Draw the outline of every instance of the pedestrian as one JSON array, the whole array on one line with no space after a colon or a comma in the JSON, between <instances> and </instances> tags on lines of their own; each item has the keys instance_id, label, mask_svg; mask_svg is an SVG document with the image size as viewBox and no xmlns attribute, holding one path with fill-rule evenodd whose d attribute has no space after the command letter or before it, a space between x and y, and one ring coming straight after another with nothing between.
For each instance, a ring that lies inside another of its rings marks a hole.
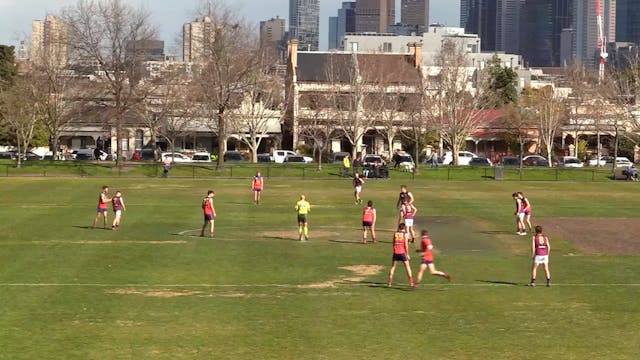
<instances>
[{"instance_id":1,"label":"pedestrian","mask_svg":"<svg viewBox=\"0 0 640 360\"><path fill-rule=\"evenodd\" d=\"M417 277L417 281L416 286L421 283L424 271L428 269L430 274L435 276L439 276L451 281L451 276L445 272L439 271L435 268L432 251L433 247L432 243L428 235L428 230L424 229L421 232L421 248L416 250L417 252L422 253L422 260Z\"/></svg>"},{"instance_id":2,"label":"pedestrian","mask_svg":"<svg viewBox=\"0 0 640 360\"><path fill-rule=\"evenodd\" d=\"M411 270L409 262L410 258L408 251L408 241L407 236L405 230L405 225L402 223L398 225L397 231L394 233L393 240L393 251L392 262L391 267L389 271L387 286L392 286L394 273L395 271L396 262L401 261L405 267L406 273L408 277L410 287L414 287L413 279Z\"/></svg>"},{"instance_id":3,"label":"pedestrian","mask_svg":"<svg viewBox=\"0 0 640 360\"><path fill-rule=\"evenodd\" d=\"M411 235L410 242L414 244L415 238L414 221L415 215L418 211L416 207L411 203L410 204L408 199L405 199L405 202L401 205L400 216L402 219L402 223L404 223L407 233Z\"/></svg>"},{"instance_id":4,"label":"pedestrian","mask_svg":"<svg viewBox=\"0 0 640 360\"><path fill-rule=\"evenodd\" d=\"M347 177L350 172L351 165L349 156L347 153L343 159L342 177Z\"/></svg>"},{"instance_id":5,"label":"pedestrian","mask_svg":"<svg viewBox=\"0 0 640 360\"><path fill-rule=\"evenodd\" d=\"M355 158L352 165L353 167L354 177L355 175L355 174L360 172L360 168L363 166L362 157L360 153L358 153Z\"/></svg>"},{"instance_id":6,"label":"pedestrian","mask_svg":"<svg viewBox=\"0 0 640 360\"><path fill-rule=\"evenodd\" d=\"M264 178L262 177L260 172L258 171L254 177L253 177L251 186L253 191L254 197L254 204L259 206L261 198L261 193L264 187Z\"/></svg>"},{"instance_id":7,"label":"pedestrian","mask_svg":"<svg viewBox=\"0 0 640 360\"><path fill-rule=\"evenodd\" d=\"M549 239L543 233L543 228L539 225L535 227L535 234L533 237L531 251L532 249L532 256L531 279L529 286L536 286L536 273L539 265L543 265L546 278L546 286L551 287L551 277L549 269L549 264L550 246Z\"/></svg>"},{"instance_id":8,"label":"pedestrian","mask_svg":"<svg viewBox=\"0 0 640 360\"><path fill-rule=\"evenodd\" d=\"M433 167L438 168L439 163L439 154L436 152L434 152L431 157L431 167Z\"/></svg>"},{"instance_id":9,"label":"pedestrian","mask_svg":"<svg viewBox=\"0 0 640 360\"><path fill-rule=\"evenodd\" d=\"M209 237L212 238L214 237L214 230L216 214L214 207L213 200L215 193L213 190L208 190L206 197L202 201L201 206L204 216L204 223L200 233L200 237L204 237L205 231L208 225L209 229Z\"/></svg>"},{"instance_id":10,"label":"pedestrian","mask_svg":"<svg viewBox=\"0 0 640 360\"><path fill-rule=\"evenodd\" d=\"M363 244L367 244L367 233L368 229L371 232L372 242L376 244L375 224L377 215L376 210L373 205L373 201L369 200L366 207L363 209L362 216L363 240Z\"/></svg>"},{"instance_id":11,"label":"pedestrian","mask_svg":"<svg viewBox=\"0 0 640 360\"><path fill-rule=\"evenodd\" d=\"M517 192L516 192L512 194L512 196L515 202L515 210L514 214L516 219L517 229L516 235L526 235L526 232L524 230L524 213L520 210L522 210L522 201L519 196Z\"/></svg>"},{"instance_id":12,"label":"pedestrian","mask_svg":"<svg viewBox=\"0 0 640 360\"><path fill-rule=\"evenodd\" d=\"M108 202L112 201L108 196L109 187L106 185L104 185L100 194L99 193L98 201L97 212L92 225L92 228L95 228L99 217L103 217L103 228L107 230L108 212Z\"/></svg>"},{"instance_id":13,"label":"pedestrian","mask_svg":"<svg viewBox=\"0 0 640 360\"><path fill-rule=\"evenodd\" d=\"M168 175L171 165L171 160L170 155L166 155L163 160L163 177L168 177Z\"/></svg>"},{"instance_id":14,"label":"pedestrian","mask_svg":"<svg viewBox=\"0 0 640 360\"><path fill-rule=\"evenodd\" d=\"M121 193L120 191L116 191L113 198L111 200L114 213L114 220L112 224L112 230L116 231L119 230L121 221L122 212L127 210Z\"/></svg>"},{"instance_id":15,"label":"pedestrian","mask_svg":"<svg viewBox=\"0 0 640 360\"><path fill-rule=\"evenodd\" d=\"M532 225L530 221L531 215L531 205L530 201L526 198L522 192L518 192L518 196L521 201L521 214L523 230L524 233L521 235L525 235L527 234L525 230L527 229L531 232L533 232ZM524 228L526 224L526 229Z\"/></svg>"},{"instance_id":16,"label":"pedestrian","mask_svg":"<svg viewBox=\"0 0 640 360\"><path fill-rule=\"evenodd\" d=\"M361 196L362 188L365 182L363 178L357 173L355 173L353 181L354 191L355 203L357 204L361 204L362 202Z\"/></svg>"},{"instance_id":17,"label":"pedestrian","mask_svg":"<svg viewBox=\"0 0 640 360\"><path fill-rule=\"evenodd\" d=\"M304 194L301 194L299 201L296 202L295 209L297 213L298 228L299 236L299 241L303 241L303 235L304 237L304 241L308 240L308 221L307 216L310 211L311 207Z\"/></svg>"}]
</instances>

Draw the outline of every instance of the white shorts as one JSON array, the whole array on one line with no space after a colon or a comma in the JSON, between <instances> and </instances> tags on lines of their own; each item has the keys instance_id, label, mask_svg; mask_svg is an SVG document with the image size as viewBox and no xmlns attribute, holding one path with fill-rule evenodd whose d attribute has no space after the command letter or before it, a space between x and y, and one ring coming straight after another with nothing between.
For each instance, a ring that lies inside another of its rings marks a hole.
<instances>
[{"instance_id":1,"label":"white shorts","mask_svg":"<svg viewBox=\"0 0 640 360\"><path fill-rule=\"evenodd\" d=\"M518 219L523 220L525 217L525 213L523 212L519 212L517 215Z\"/></svg>"},{"instance_id":2,"label":"white shorts","mask_svg":"<svg viewBox=\"0 0 640 360\"><path fill-rule=\"evenodd\" d=\"M404 219L404 223L406 227L410 227L413 226L414 219Z\"/></svg>"},{"instance_id":3,"label":"white shorts","mask_svg":"<svg viewBox=\"0 0 640 360\"><path fill-rule=\"evenodd\" d=\"M115 212L115 216L121 216L122 210L118 210L116 211Z\"/></svg>"},{"instance_id":4,"label":"white shorts","mask_svg":"<svg viewBox=\"0 0 640 360\"><path fill-rule=\"evenodd\" d=\"M535 256L534 257L534 264L538 265L543 264L548 264L548 255L537 255Z\"/></svg>"},{"instance_id":5,"label":"white shorts","mask_svg":"<svg viewBox=\"0 0 640 360\"><path fill-rule=\"evenodd\" d=\"M355 188L355 192L358 193L360 193L362 190L362 186L356 186Z\"/></svg>"}]
</instances>

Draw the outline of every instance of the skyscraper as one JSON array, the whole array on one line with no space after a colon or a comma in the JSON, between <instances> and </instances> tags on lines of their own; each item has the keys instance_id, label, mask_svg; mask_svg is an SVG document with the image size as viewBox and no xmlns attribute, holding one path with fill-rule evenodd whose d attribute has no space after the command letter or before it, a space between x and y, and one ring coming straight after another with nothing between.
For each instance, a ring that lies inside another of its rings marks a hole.
<instances>
[{"instance_id":1,"label":"skyscraper","mask_svg":"<svg viewBox=\"0 0 640 360\"><path fill-rule=\"evenodd\" d=\"M208 17L196 18L193 22L184 24L183 29L183 60L186 62L198 62L203 60L207 55L207 48L206 44L211 42L213 40L214 32L214 26L211 18Z\"/></svg>"},{"instance_id":2,"label":"skyscraper","mask_svg":"<svg viewBox=\"0 0 640 360\"><path fill-rule=\"evenodd\" d=\"M429 21L429 0L401 0L401 23L406 25L415 26L419 32L423 32L428 29Z\"/></svg>"},{"instance_id":3,"label":"skyscraper","mask_svg":"<svg viewBox=\"0 0 640 360\"><path fill-rule=\"evenodd\" d=\"M355 11L356 7L356 2L343 2L341 7L338 11L338 16L329 18L329 50L341 48L341 43L342 39L346 33L351 33L356 32L356 15Z\"/></svg>"},{"instance_id":4,"label":"skyscraper","mask_svg":"<svg viewBox=\"0 0 640 360\"><path fill-rule=\"evenodd\" d=\"M300 50L306 50L317 51L319 48L319 0L290 0L290 19L289 30L290 38L298 40Z\"/></svg>"},{"instance_id":5,"label":"skyscraper","mask_svg":"<svg viewBox=\"0 0 640 360\"><path fill-rule=\"evenodd\" d=\"M58 66L63 66L67 64L68 58L68 30L66 24L56 17L52 15L47 15L44 21L40 20L36 20L32 22L31 46L30 57L31 61L38 63L45 61Z\"/></svg>"},{"instance_id":6,"label":"skyscraper","mask_svg":"<svg viewBox=\"0 0 640 360\"><path fill-rule=\"evenodd\" d=\"M260 22L260 43L263 48L270 52L270 54L278 59L284 60L283 57L286 46L286 41L285 20L278 17L263 21Z\"/></svg>"},{"instance_id":7,"label":"skyscraper","mask_svg":"<svg viewBox=\"0 0 640 360\"><path fill-rule=\"evenodd\" d=\"M520 16L523 0L497 0L496 13L496 43L495 50L499 51L503 51L507 53L520 53Z\"/></svg>"},{"instance_id":8,"label":"skyscraper","mask_svg":"<svg viewBox=\"0 0 640 360\"><path fill-rule=\"evenodd\" d=\"M461 0L461 27L465 28L465 33L476 34L480 37L483 51L495 51L496 47L497 15L498 17L497 6L497 0Z\"/></svg>"},{"instance_id":9,"label":"skyscraper","mask_svg":"<svg viewBox=\"0 0 640 360\"><path fill-rule=\"evenodd\" d=\"M526 63L532 66L563 66L572 62L568 52L573 47L568 41L577 34L573 29L574 24L573 20L574 16L573 9L574 0L525 0L521 12L521 24L520 51Z\"/></svg>"},{"instance_id":10,"label":"skyscraper","mask_svg":"<svg viewBox=\"0 0 640 360\"><path fill-rule=\"evenodd\" d=\"M623 42L632 42L640 45L640 1L634 0L617 0L616 15L616 40Z\"/></svg>"},{"instance_id":11,"label":"skyscraper","mask_svg":"<svg viewBox=\"0 0 640 360\"><path fill-rule=\"evenodd\" d=\"M357 0L356 5L356 32L367 32L386 33L389 26L395 24L395 0Z\"/></svg>"},{"instance_id":12,"label":"skyscraper","mask_svg":"<svg viewBox=\"0 0 640 360\"><path fill-rule=\"evenodd\" d=\"M598 48L598 28L596 14L596 5L595 1L575 1L573 12L574 16L573 21L573 27L575 30L575 63L587 66L595 66L598 62L599 53ZM601 0L604 34L605 42L616 42L616 0Z\"/></svg>"}]
</instances>

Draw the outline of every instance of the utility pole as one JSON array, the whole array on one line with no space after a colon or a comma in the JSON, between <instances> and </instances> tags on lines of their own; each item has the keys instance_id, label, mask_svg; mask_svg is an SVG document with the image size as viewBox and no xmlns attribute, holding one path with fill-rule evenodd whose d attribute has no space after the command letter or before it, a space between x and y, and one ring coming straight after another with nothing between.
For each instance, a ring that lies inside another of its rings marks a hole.
<instances>
[{"instance_id":1,"label":"utility pole","mask_svg":"<svg viewBox=\"0 0 640 360\"><path fill-rule=\"evenodd\" d=\"M596 0L596 9L598 32L598 48L600 52L599 71L599 82L602 82L604 80L605 64L608 54L606 51L606 38L604 34L604 26L603 22L602 11L601 0Z\"/></svg>"}]
</instances>

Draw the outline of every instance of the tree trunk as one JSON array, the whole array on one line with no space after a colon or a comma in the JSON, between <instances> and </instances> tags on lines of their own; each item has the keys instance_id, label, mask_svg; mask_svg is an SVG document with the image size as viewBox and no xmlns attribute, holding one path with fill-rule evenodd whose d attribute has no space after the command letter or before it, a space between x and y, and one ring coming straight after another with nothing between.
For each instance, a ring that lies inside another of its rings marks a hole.
<instances>
[{"instance_id":1,"label":"tree trunk","mask_svg":"<svg viewBox=\"0 0 640 360\"><path fill-rule=\"evenodd\" d=\"M158 159L157 144L157 139L155 134L155 130L151 130L151 140L152 144L153 156L154 161L157 161Z\"/></svg>"},{"instance_id":2,"label":"tree trunk","mask_svg":"<svg viewBox=\"0 0 640 360\"><path fill-rule=\"evenodd\" d=\"M418 174L419 172L419 166L420 142L420 138L418 137L416 137L416 141L414 153L415 153L414 162L414 168L413 170L414 174Z\"/></svg>"},{"instance_id":3,"label":"tree trunk","mask_svg":"<svg viewBox=\"0 0 640 360\"><path fill-rule=\"evenodd\" d=\"M121 139L122 133L121 126L121 122L118 115L116 127L116 167L120 168L122 165L123 156L122 155Z\"/></svg>"},{"instance_id":4,"label":"tree trunk","mask_svg":"<svg viewBox=\"0 0 640 360\"><path fill-rule=\"evenodd\" d=\"M21 160L22 155L21 140L19 135L18 134L17 143L16 164L17 168L21 168L22 161Z\"/></svg>"},{"instance_id":5,"label":"tree trunk","mask_svg":"<svg viewBox=\"0 0 640 360\"><path fill-rule=\"evenodd\" d=\"M218 112L218 149L217 170L222 171L224 168L224 154L226 151L226 133L224 116L222 112Z\"/></svg>"}]
</instances>

